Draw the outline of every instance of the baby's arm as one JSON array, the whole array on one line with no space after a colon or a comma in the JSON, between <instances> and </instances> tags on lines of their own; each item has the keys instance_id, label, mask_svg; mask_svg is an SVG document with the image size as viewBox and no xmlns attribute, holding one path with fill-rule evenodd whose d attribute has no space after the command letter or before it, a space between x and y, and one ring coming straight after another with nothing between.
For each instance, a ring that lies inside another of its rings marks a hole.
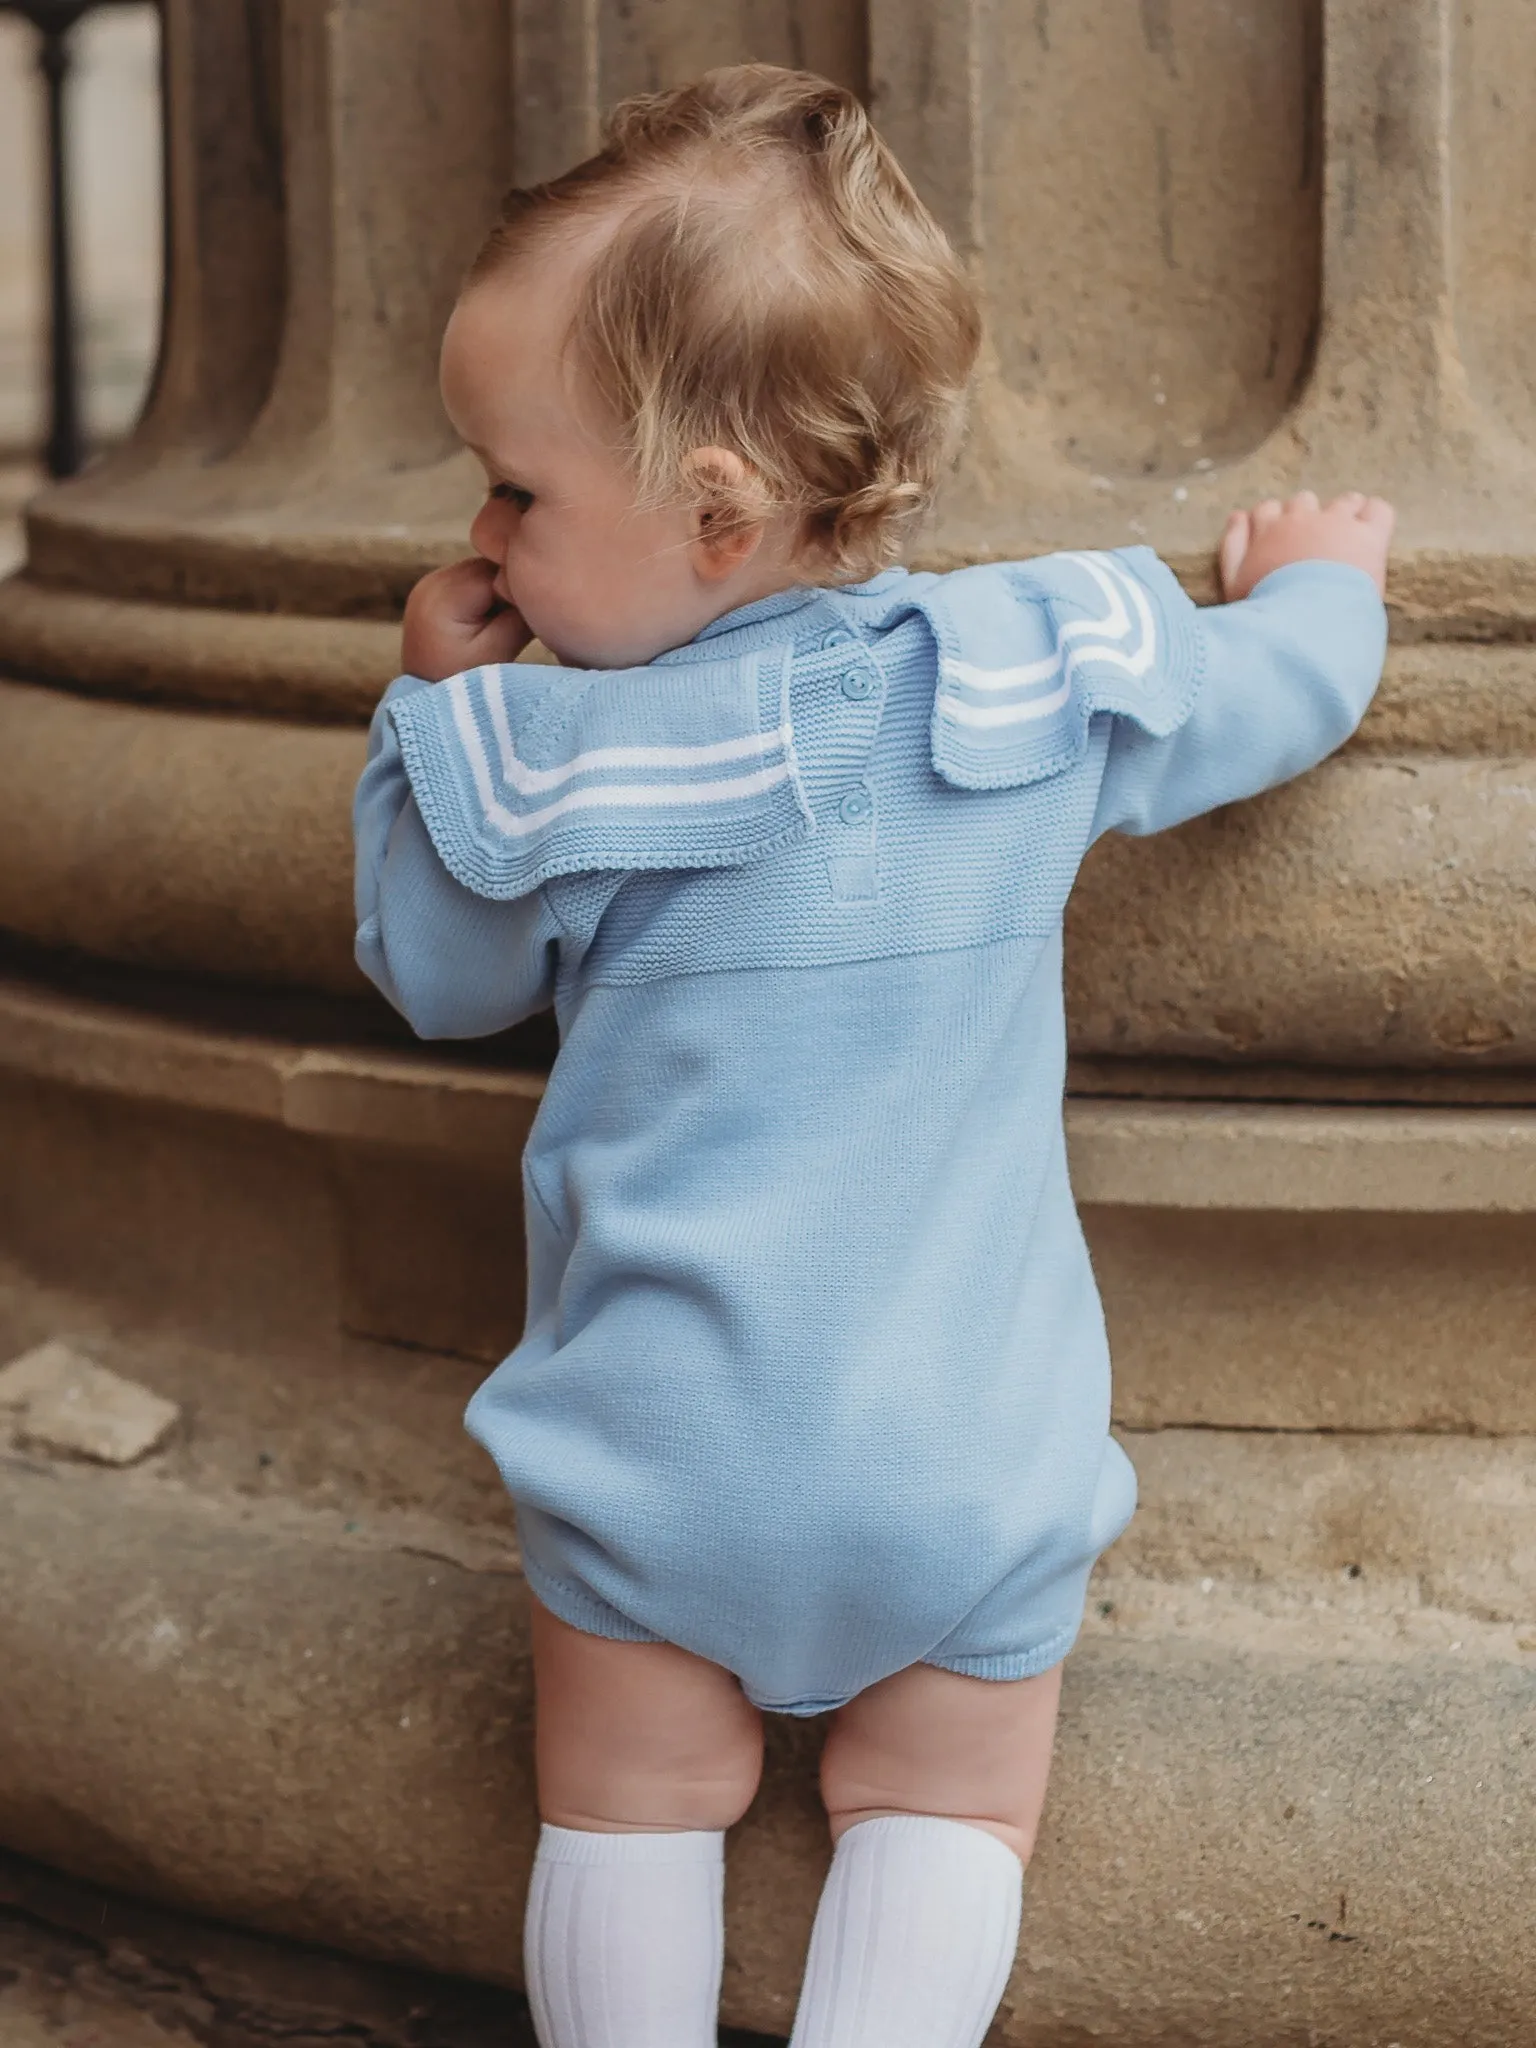
<instances>
[{"instance_id":1,"label":"baby's arm","mask_svg":"<svg viewBox=\"0 0 1536 2048\"><path fill-rule=\"evenodd\" d=\"M511 901L493 901L471 894L446 871L433 846L410 789L388 706L410 691L426 686L412 676L394 683L375 714L367 759L354 804L357 963L422 1038L466 1038L502 1030L550 1004L559 931L541 889Z\"/></svg>"},{"instance_id":2,"label":"baby's arm","mask_svg":"<svg viewBox=\"0 0 1536 2048\"><path fill-rule=\"evenodd\" d=\"M1282 504L1272 500L1232 516L1222 541L1220 563L1225 603L1197 613L1204 658L1199 690L1189 716L1170 737L1157 738L1124 719L1115 720L1094 829L1150 833L1277 785L1315 765L1345 741L1363 716L1380 676L1387 639L1382 596L1394 513L1384 501L1351 493L1322 507L1313 493L1303 493Z\"/></svg>"}]
</instances>

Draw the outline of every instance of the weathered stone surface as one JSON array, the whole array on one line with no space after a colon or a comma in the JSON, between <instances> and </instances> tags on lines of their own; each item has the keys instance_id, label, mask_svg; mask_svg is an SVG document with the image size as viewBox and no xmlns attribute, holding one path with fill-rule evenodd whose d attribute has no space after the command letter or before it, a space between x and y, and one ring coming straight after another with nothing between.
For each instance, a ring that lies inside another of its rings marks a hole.
<instances>
[{"instance_id":1,"label":"weathered stone surface","mask_svg":"<svg viewBox=\"0 0 1536 2048\"><path fill-rule=\"evenodd\" d=\"M17 1973L0 1991L0 2028L9 2048L74 2048L84 2038L96 2048L200 2048L193 2035L178 2027L167 2029L153 2018L117 2001L108 2002L32 1981L29 1974Z\"/></svg>"},{"instance_id":2,"label":"weathered stone surface","mask_svg":"<svg viewBox=\"0 0 1536 2048\"><path fill-rule=\"evenodd\" d=\"M36 1347L0 1369L0 1414L11 1411L13 1439L21 1446L116 1466L132 1465L160 1446L181 1417L177 1405L104 1368L62 1342L55 1340Z\"/></svg>"},{"instance_id":3,"label":"weathered stone surface","mask_svg":"<svg viewBox=\"0 0 1536 2048\"><path fill-rule=\"evenodd\" d=\"M517 1893L531 1845L522 1596L496 1477L458 1430L476 1364L338 1338L349 1294L327 1152L341 1143L280 1121L287 1060L248 1058L276 1081L269 1097L240 1079L243 1115L171 1108L165 1077L186 1073L193 1096L243 1072L228 1038L223 1066L157 1045L143 1016L109 1031L100 1012L76 1013L79 1087L33 1081L1 1098L0 1227L33 1276L67 1280L82 1219L93 1239L95 1301L49 1293L22 1275L0 1291L0 1349L66 1326L125 1375L192 1409L194 1429L146 1476L11 1466L0 1494L0 1657L11 1674L0 1724L0 1838L106 1882L275 1930L505 1982L515 1978ZM1535 1643L1531 1440L1379 1433L1429 1370L1490 1429L1529 1429L1529 1334L1516 1218L1415 1216L1211 1213L1200 1227L1315 1233L1262 1287L1277 1240L1254 1237L1248 1302L1227 1242L1190 1238L1191 1211L1117 1211L1166 1227L1143 1267L1119 1265L1103 1210L1088 1214L1122 1355L1120 1409L1155 1402L1159 1419L1279 1420L1279 1430L1161 1430L1128 1439L1142 1478L1143 1510L1109 1561L1070 1680L1068 1722L1006 2039L1070 2046L1089 2034L1174 2048L1322 2038L1518 2043L1532 1999L1512 1926L1529 1844L1502 1817L1528 1815ZM814 1792L815 1730L775 1727L772 1783L733 1855L730 2015L768 2031L785 2029L824 1847ZM1467 1296L1453 1327L1414 1329L1416 1296L1405 1298L1401 1354L1367 1345L1369 1297L1401 1294L1422 1267L1427 1300L1465 1260ZM1358 1328L1318 1353L1329 1302L1362 1262L1345 1229L1379 1234ZM361 1058L345 1117L310 1103L315 1121L376 1132ZM1465 1924L1488 1927L1497 1971L1475 2008ZM161 1093L112 1096L104 1046L124 1041L136 1086L162 1075ZM1511 1304L1507 1374L1485 1352L1488 1302ZM1369 1438L1304 1433L1338 1414L1364 1417ZM52 1212L15 1202L47 1159ZM1207 1312L1225 1285L1250 1322L1220 1325ZM1217 1342L1239 1326L1270 1349L1218 1355ZM396 1149L374 1171L408 1181L416 1154ZM399 1096L404 1061L389 1059L381 1105ZM1145 1365L1136 1343L1168 1342L1175 1356ZM510 1179L505 1243L519 1238Z\"/></svg>"},{"instance_id":4,"label":"weathered stone surface","mask_svg":"<svg viewBox=\"0 0 1536 2048\"><path fill-rule=\"evenodd\" d=\"M88 1367L90 1362L62 1342L51 1340L33 1347L0 1367L0 1414L12 1422L27 1409L35 1398L45 1396L56 1388L61 1377L66 1379Z\"/></svg>"},{"instance_id":5,"label":"weathered stone surface","mask_svg":"<svg viewBox=\"0 0 1536 2048\"><path fill-rule=\"evenodd\" d=\"M358 985L351 954L349 790L362 759L360 732L96 702L56 691L0 682L0 926L49 946L79 949L116 960L350 992Z\"/></svg>"},{"instance_id":6,"label":"weathered stone surface","mask_svg":"<svg viewBox=\"0 0 1536 2048\"><path fill-rule=\"evenodd\" d=\"M1462 1646L1472 1655L1491 1627L1505 1648L1527 1649L1536 1614L1536 1433L1481 1440L1445 1434L1379 1431L1360 1438L1335 1433L1166 1429L1122 1431L1138 1471L1142 1503L1130 1529L1106 1560L1107 1581L1122 1608L1137 1597L1132 1587L1211 1587L1201 1598L1246 1614L1256 1646L1268 1613L1278 1642L1284 1589L1294 1581L1305 1589L1301 1603L1287 1610L1304 1637L1322 1630L1342 1652L1355 1648L1384 1622L1393 1640L1445 1652L1463 1633L1460 1616L1474 1625Z\"/></svg>"},{"instance_id":7,"label":"weathered stone surface","mask_svg":"<svg viewBox=\"0 0 1536 2048\"><path fill-rule=\"evenodd\" d=\"M1074 1050L1084 1053L1414 1066L1530 1065L1536 1037L1534 902L1527 883L1536 857L1536 762L1346 755L1254 804L1231 807L1149 843L1107 836L1087 860L1068 915L1068 990Z\"/></svg>"},{"instance_id":8,"label":"weathered stone surface","mask_svg":"<svg viewBox=\"0 0 1536 2048\"><path fill-rule=\"evenodd\" d=\"M517 1161L540 1096L537 1075L401 1052L321 1047L173 1022L150 1011L0 985L0 1106L9 1148L0 1162L0 1213L12 1252L57 1281L78 1270L82 1218L88 1218L96 1286L131 1319L156 1302L240 1345L279 1327L288 1342L340 1324L365 1334L493 1359L512 1344L520 1322L522 1225ZM1132 1425L1536 1432L1530 1333L1536 1326L1536 1244L1529 1112L1519 1110L1187 1104L1116 1100L1071 1103L1068 1144L1117 1359L1117 1415Z\"/></svg>"},{"instance_id":9,"label":"weathered stone surface","mask_svg":"<svg viewBox=\"0 0 1536 2048\"><path fill-rule=\"evenodd\" d=\"M1115 34L1093 10L972 10L958 1L940 10L909 4L879 10L894 83L883 117L921 188L939 196L951 227L971 239L1000 315L963 491L954 494L941 539L954 555L1144 537L1176 557L1204 556L1227 505L1305 481L1332 490L1367 474L1406 514L1395 594L1410 619L1508 627L1531 616L1536 507L1525 358L1510 329L1529 319L1528 281L1502 257L1496 220L1525 192L1527 115L1494 54L1514 31L1515 11L1494 5L1454 17L1436 0L1232 9L1183 0L1147 9ZM943 21L945 84L936 119L926 22ZM1475 185L1480 193L1469 221L1460 200ZM1308 259L1320 224L1320 267Z\"/></svg>"},{"instance_id":10,"label":"weathered stone surface","mask_svg":"<svg viewBox=\"0 0 1536 2048\"><path fill-rule=\"evenodd\" d=\"M1425 2048L1506 2048L1536 2021L1536 1982L1524 1931L1536 1793L1536 1665L1505 1626L1427 1603L1403 1626L1373 1591L1376 1534L1367 1517L1354 1535L1363 1577L1331 1581L1344 1616L1317 1607L1329 1579L1300 1576L1288 1551L1281 1583L1239 1540L1204 1583L1112 1570L1096 1590L1110 1604L1070 1666L1060 1763L1000 2041L1214 2044L1306 2040L1309 2027L1345 2040L1410 2038ZM8 1587L0 1644L11 1678L0 1756L0 1830L23 1851L102 1881L282 1933L329 1940L360 1953L514 1983L520 1898L532 1845L526 1636L521 1582L388 1528L123 1479L11 1471L0 1488L0 1573ZM768 1784L732 1847L730 2020L785 2031L825 1851L809 1777L817 1730L775 1726ZM1264 1446L1222 1476L1247 1488L1246 1514L1308 1518L1310 1504ZM1465 1443L1446 1464L1476 1480L1489 1447ZM1205 1447L1197 1434L1178 1453L1186 1496ZM1530 1493L1514 1516L1531 1542Z\"/></svg>"},{"instance_id":11,"label":"weathered stone surface","mask_svg":"<svg viewBox=\"0 0 1536 2048\"><path fill-rule=\"evenodd\" d=\"M22 1656L39 1689L7 1692L0 1830L20 1850L109 1884L280 1932L332 1941L358 1952L513 1981L517 1905L533 1846L525 1621L508 1577L344 1532L336 1517L317 1544L313 1525L239 1501L227 1508L160 1487L112 1501L102 1489L23 1472L10 1477L5 1507L8 1650Z\"/></svg>"},{"instance_id":12,"label":"weathered stone surface","mask_svg":"<svg viewBox=\"0 0 1536 2048\"><path fill-rule=\"evenodd\" d=\"M1171 1102L1157 1103L1077 1099L1067 1109L1073 1185L1080 1204L1198 1211L1408 1214L1530 1214L1536 1211L1536 1111L1498 1108L1407 1108Z\"/></svg>"},{"instance_id":13,"label":"weathered stone surface","mask_svg":"<svg viewBox=\"0 0 1536 2048\"><path fill-rule=\"evenodd\" d=\"M1087 1211L1085 1223L1104 1294L1117 1377L1116 1413L1131 1425L1202 1424L1219 1428L1536 1432L1536 1389L1530 1334L1536 1323L1536 1230L1530 1217L1226 1214L1105 1208Z\"/></svg>"},{"instance_id":14,"label":"weathered stone surface","mask_svg":"<svg viewBox=\"0 0 1536 2048\"><path fill-rule=\"evenodd\" d=\"M268 716L364 723L398 666L399 634L395 621L296 618L279 614L250 614L233 633L226 615L190 606L136 602L53 586L19 575L0 585L0 629L9 666L18 673L65 683L78 692L98 687L104 695L261 710Z\"/></svg>"},{"instance_id":15,"label":"weathered stone surface","mask_svg":"<svg viewBox=\"0 0 1536 2048\"><path fill-rule=\"evenodd\" d=\"M415 573L462 546L474 467L453 452L431 386L436 329L505 169L541 174L593 136L600 103L741 54L815 63L869 91L882 125L982 276L992 330L971 456L926 550L934 561L1147 538L1210 590L1209 546L1229 503L1295 484L1368 480L1404 506L1392 602L1407 661L1363 744L1379 773L1354 757L1301 791L1147 848L1105 848L1089 868L1074 925L1072 1012L1077 1050L1097 1055L1485 1068L1531 1066L1530 791L1530 650L1482 643L1526 639L1536 614L1536 481L1524 336L1534 330L1504 227L1525 195L1523 102L1509 87L1507 5L1452 22L1436 0L1379 0L1321 17L1314 0L1235 12L1189 0L1144 11L1124 36L1067 9L1008 5L994 17L946 0L733 9L594 10L566 24L538 5L456 0L451 20L387 6L293 19L284 56L222 1L170 11L174 282L168 353L149 418L128 449L34 508L28 576L0 598L0 659L79 688L247 708L275 718L358 719L384 657L390 619ZM314 827L343 801L352 766L240 736L262 799L250 818L207 721L112 728L175 834L128 823L89 771L91 747L30 700L4 700L18 771L3 791L0 872L26 873L0 917L35 937L145 964L346 986L345 851ZM72 883L80 861L113 880L106 901ZM277 914L266 917L239 854L250 848ZM249 252L248 273L225 275L233 246Z\"/></svg>"},{"instance_id":16,"label":"weathered stone surface","mask_svg":"<svg viewBox=\"0 0 1536 2048\"><path fill-rule=\"evenodd\" d=\"M526 2003L517 1993L373 1965L313 1948L299 1948L149 1907L142 1902L58 1875L16 1856L0 1853L0 2039L7 2048L273 2048L331 2048L339 2041L351 2048L536 2048ZM759 2037L727 2030L720 2048L772 2048Z\"/></svg>"},{"instance_id":17,"label":"weathered stone surface","mask_svg":"<svg viewBox=\"0 0 1536 2048\"><path fill-rule=\"evenodd\" d=\"M0 1854L0 2038L7 2048L272 2048L323 2048L340 2040L352 2048L535 2048L526 2004L517 1994L376 1966L313 1949L302 1949L159 1910L124 1895L65 1878L14 1855Z\"/></svg>"},{"instance_id":18,"label":"weathered stone surface","mask_svg":"<svg viewBox=\"0 0 1536 2048\"><path fill-rule=\"evenodd\" d=\"M1536 1064L1536 910L1524 882L1536 844L1536 773L1522 759L1435 760L1347 754L1301 784L1151 842L1104 841L1089 860L1069 918L1069 1013L1075 1049L1089 1054L1482 1067ZM0 924L48 946L69 946L134 964L351 993L359 984L351 953L349 802L361 759L361 736L346 729L94 701L34 687L0 683L7 746L0 756Z\"/></svg>"}]
</instances>

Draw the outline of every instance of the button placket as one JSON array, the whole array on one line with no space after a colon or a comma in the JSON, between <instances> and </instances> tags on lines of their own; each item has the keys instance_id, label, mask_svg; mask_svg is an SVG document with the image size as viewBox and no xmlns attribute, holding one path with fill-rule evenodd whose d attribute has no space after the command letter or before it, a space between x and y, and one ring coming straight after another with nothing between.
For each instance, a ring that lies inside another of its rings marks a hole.
<instances>
[{"instance_id":1,"label":"button placket","mask_svg":"<svg viewBox=\"0 0 1536 2048\"><path fill-rule=\"evenodd\" d=\"M836 806L835 843L828 855L828 873L833 901L840 904L872 903L878 895L875 835L876 811L873 793L866 782L861 781L846 787Z\"/></svg>"},{"instance_id":2,"label":"button placket","mask_svg":"<svg viewBox=\"0 0 1536 2048\"><path fill-rule=\"evenodd\" d=\"M832 900L842 905L872 902L878 895L875 839L876 809L874 796L866 777L858 773L833 800L827 861ZM848 708L839 721L849 767L867 762L880 722L883 677L871 651L852 628L837 623L821 636L820 649L840 661L827 679Z\"/></svg>"}]
</instances>

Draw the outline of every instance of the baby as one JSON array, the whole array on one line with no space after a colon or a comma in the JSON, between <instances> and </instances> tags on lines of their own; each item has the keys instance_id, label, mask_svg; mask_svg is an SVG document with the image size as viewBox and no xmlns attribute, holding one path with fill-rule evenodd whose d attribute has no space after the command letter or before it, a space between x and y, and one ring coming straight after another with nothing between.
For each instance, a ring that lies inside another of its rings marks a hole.
<instances>
[{"instance_id":1,"label":"baby","mask_svg":"<svg viewBox=\"0 0 1536 2048\"><path fill-rule=\"evenodd\" d=\"M357 802L359 962L424 1037L491 1034L553 1003L562 1043L524 1160L530 1296L524 1338L473 1399L468 1420L514 1496L533 1607L542 1829L527 1918L526 1979L544 2048L704 2048L716 2038L724 1832L745 1813L760 1777L762 1712L832 1714L820 1779L835 1849L810 1948L794 2048L977 2048L1006 1985L1049 1766L1060 1679L1095 1559L1133 1513L1134 1473L1109 1431L1109 1357L1063 1148L1062 910L1082 857L1102 832L1152 833L1300 774L1350 735L1380 675L1390 508L1377 499L1300 496L1232 516L1220 549L1225 605L1199 611L1144 547L913 575L892 565L954 452L980 328L966 275L851 94L810 76L752 65L619 107L598 157L508 202L448 325L441 370L447 412L488 476L469 559L423 578L406 607L402 674L380 704ZM509 665L536 634L561 665Z\"/></svg>"}]
</instances>

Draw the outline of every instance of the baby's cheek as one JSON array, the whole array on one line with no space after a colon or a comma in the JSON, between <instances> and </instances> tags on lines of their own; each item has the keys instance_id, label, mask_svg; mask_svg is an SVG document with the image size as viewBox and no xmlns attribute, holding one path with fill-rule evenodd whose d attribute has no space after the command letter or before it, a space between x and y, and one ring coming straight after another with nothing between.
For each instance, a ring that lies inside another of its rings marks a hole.
<instances>
[{"instance_id":1,"label":"baby's cheek","mask_svg":"<svg viewBox=\"0 0 1536 2048\"><path fill-rule=\"evenodd\" d=\"M569 666L600 665L600 631L604 596L599 578L590 574L563 572L560 567L526 561L508 572L507 585L529 630Z\"/></svg>"},{"instance_id":2,"label":"baby's cheek","mask_svg":"<svg viewBox=\"0 0 1536 2048\"><path fill-rule=\"evenodd\" d=\"M561 604L560 578L551 574L551 565L536 551L523 545L510 550L505 567L505 579L509 590L530 625L538 632L537 616L549 619L568 607Z\"/></svg>"},{"instance_id":3,"label":"baby's cheek","mask_svg":"<svg viewBox=\"0 0 1536 2048\"><path fill-rule=\"evenodd\" d=\"M561 546L548 531L536 539L526 526L507 568L507 583L530 629L570 665L607 667L641 665L662 649L690 638L697 625L689 613L686 555L653 545L653 536L633 522L618 521L612 529L600 525L566 537Z\"/></svg>"},{"instance_id":4,"label":"baby's cheek","mask_svg":"<svg viewBox=\"0 0 1536 2048\"><path fill-rule=\"evenodd\" d=\"M550 600L570 612L573 624L579 621L589 638L602 642L627 637L652 600L656 572L655 565L635 558L622 547L611 546L587 551L572 574L560 576L558 589L551 587Z\"/></svg>"}]
</instances>

